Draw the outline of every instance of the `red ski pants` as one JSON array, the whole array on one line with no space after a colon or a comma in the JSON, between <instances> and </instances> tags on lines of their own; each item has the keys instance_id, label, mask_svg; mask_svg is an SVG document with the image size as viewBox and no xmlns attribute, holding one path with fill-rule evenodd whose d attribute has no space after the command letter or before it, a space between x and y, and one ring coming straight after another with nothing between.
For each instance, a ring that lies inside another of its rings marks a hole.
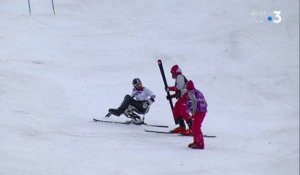
<instances>
[{"instance_id":1,"label":"red ski pants","mask_svg":"<svg viewBox=\"0 0 300 175\"><path fill-rule=\"evenodd\" d=\"M179 98L177 102L176 102L174 107L173 110L174 117L175 119L182 118L185 120L190 119L188 118L192 118L191 117L187 111L187 101L184 97L180 97L182 98Z\"/></svg>"},{"instance_id":2,"label":"red ski pants","mask_svg":"<svg viewBox=\"0 0 300 175\"><path fill-rule=\"evenodd\" d=\"M195 115L193 115L192 131L193 135L194 143L197 145L204 145L204 141L203 134L201 128L201 126L206 114L206 112L196 112Z\"/></svg>"}]
</instances>

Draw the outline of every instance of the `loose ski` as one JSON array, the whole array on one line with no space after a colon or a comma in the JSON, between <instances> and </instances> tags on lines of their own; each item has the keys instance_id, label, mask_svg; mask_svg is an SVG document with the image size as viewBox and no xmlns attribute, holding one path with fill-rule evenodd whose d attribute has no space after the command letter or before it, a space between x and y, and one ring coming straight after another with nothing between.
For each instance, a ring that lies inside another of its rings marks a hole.
<instances>
[{"instance_id":1,"label":"loose ski","mask_svg":"<svg viewBox=\"0 0 300 175\"><path fill-rule=\"evenodd\" d=\"M110 123L121 124L130 125L128 124L143 125L153 127L157 127L168 128L168 126L164 125L159 125L153 124L143 123L137 124L130 121L121 122L117 121L113 121L105 120L95 119L94 117L93 121L97 122Z\"/></svg>"},{"instance_id":2,"label":"loose ski","mask_svg":"<svg viewBox=\"0 0 300 175\"><path fill-rule=\"evenodd\" d=\"M169 131L160 131L152 130L144 129L145 132L148 132L162 134L176 134L178 133L173 133ZM203 135L203 137L210 138L214 138L217 136L211 135ZM180 134L179 134L179 136L184 136Z\"/></svg>"},{"instance_id":3,"label":"loose ski","mask_svg":"<svg viewBox=\"0 0 300 175\"><path fill-rule=\"evenodd\" d=\"M161 125L151 124L144 123L142 124L147 126L154 127L158 127L167 128L169 127L165 125Z\"/></svg>"},{"instance_id":4,"label":"loose ski","mask_svg":"<svg viewBox=\"0 0 300 175\"><path fill-rule=\"evenodd\" d=\"M169 131L162 131L150 130L144 129L145 132L149 132L163 134L175 134Z\"/></svg>"},{"instance_id":5,"label":"loose ski","mask_svg":"<svg viewBox=\"0 0 300 175\"><path fill-rule=\"evenodd\" d=\"M161 60L159 58L158 63L158 64L161 74L164 84L165 88L169 87L168 86L164 71L163 65ZM173 111L174 106L173 105L172 98L169 98L169 103L171 108L171 112L172 110ZM176 121L173 113L174 112L172 112L173 116L175 124L178 124L177 119ZM169 91L167 91L167 97L170 97L171 96Z\"/></svg>"},{"instance_id":6,"label":"loose ski","mask_svg":"<svg viewBox=\"0 0 300 175\"><path fill-rule=\"evenodd\" d=\"M120 124L124 124L128 125L132 123L130 122L123 122L113 121L103 120L95 119L94 117L93 121L97 122L110 123Z\"/></svg>"}]
</instances>

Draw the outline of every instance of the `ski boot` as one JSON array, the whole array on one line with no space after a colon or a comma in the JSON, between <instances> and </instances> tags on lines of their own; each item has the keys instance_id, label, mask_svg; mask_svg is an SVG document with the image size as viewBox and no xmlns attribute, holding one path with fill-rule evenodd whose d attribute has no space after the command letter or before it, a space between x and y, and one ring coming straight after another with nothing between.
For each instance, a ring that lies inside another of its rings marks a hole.
<instances>
[{"instance_id":1,"label":"ski boot","mask_svg":"<svg viewBox=\"0 0 300 175\"><path fill-rule=\"evenodd\" d=\"M204 144L195 144L194 142L189 144L188 143L188 147L194 149L204 149Z\"/></svg>"},{"instance_id":2,"label":"ski boot","mask_svg":"<svg viewBox=\"0 0 300 175\"><path fill-rule=\"evenodd\" d=\"M109 109L109 113L115 115L115 116L119 116L123 113L118 109L111 109L113 108Z\"/></svg>"}]
</instances>

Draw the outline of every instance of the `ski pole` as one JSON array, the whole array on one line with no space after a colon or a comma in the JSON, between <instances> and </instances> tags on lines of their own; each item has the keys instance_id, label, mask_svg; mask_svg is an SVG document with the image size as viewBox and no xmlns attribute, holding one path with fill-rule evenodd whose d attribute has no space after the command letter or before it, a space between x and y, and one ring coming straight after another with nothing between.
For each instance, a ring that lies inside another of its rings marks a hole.
<instances>
[{"instance_id":1,"label":"ski pole","mask_svg":"<svg viewBox=\"0 0 300 175\"><path fill-rule=\"evenodd\" d=\"M31 14L31 9L30 0L28 0L29 13L30 16Z\"/></svg>"},{"instance_id":2,"label":"ski pole","mask_svg":"<svg viewBox=\"0 0 300 175\"><path fill-rule=\"evenodd\" d=\"M52 0L52 4L53 14L55 15L56 14L55 10L54 1Z\"/></svg>"}]
</instances>

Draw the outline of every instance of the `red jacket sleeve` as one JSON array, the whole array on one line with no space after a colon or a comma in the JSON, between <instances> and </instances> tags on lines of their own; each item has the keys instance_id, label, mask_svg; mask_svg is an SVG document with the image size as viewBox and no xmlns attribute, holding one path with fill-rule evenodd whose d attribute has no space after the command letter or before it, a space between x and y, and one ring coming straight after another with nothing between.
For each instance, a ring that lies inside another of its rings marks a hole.
<instances>
[{"instance_id":1,"label":"red jacket sleeve","mask_svg":"<svg viewBox=\"0 0 300 175\"><path fill-rule=\"evenodd\" d=\"M177 90L176 86L171 86L173 87L169 87L169 91L177 91Z\"/></svg>"}]
</instances>

